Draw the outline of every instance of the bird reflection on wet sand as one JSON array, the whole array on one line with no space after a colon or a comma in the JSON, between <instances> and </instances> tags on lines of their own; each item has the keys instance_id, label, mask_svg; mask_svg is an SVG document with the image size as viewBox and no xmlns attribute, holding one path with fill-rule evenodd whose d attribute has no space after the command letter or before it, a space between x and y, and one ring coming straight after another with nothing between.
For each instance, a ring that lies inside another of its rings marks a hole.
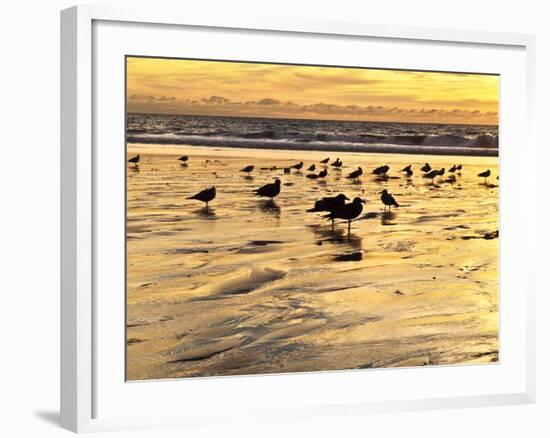
<instances>
[{"instance_id":1,"label":"bird reflection on wet sand","mask_svg":"<svg viewBox=\"0 0 550 438\"><path fill-rule=\"evenodd\" d=\"M258 201L258 208L262 211L266 213L269 213L277 216L281 214L281 209L274 200L270 199L268 200L262 200Z\"/></svg>"},{"instance_id":2,"label":"bird reflection on wet sand","mask_svg":"<svg viewBox=\"0 0 550 438\"><path fill-rule=\"evenodd\" d=\"M199 209L195 210L194 209L194 214L200 217L203 217L208 219L212 219L216 217L215 210L213 207L206 206Z\"/></svg>"},{"instance_id":3,"label":"bird reflection on wet sand","mask_svg":"<svg viewBox=\"0 0 550 438\"><path fill-rule=\"evenodd\" d=\"M383 212L380 216L381 218L381 224L384 225L395 225L395 222L393 222L396 218L397 216L395 212L393 211L388 210Z\"/></svg>"}]
</instances>

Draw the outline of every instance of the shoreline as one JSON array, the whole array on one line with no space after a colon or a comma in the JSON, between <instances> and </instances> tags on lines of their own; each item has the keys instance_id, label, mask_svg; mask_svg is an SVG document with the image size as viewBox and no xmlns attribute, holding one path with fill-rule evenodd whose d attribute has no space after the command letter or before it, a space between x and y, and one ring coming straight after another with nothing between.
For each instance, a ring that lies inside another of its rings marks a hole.
<instances>
[{"instance_id":1,"label":"shoreline","mask_svg":"<svg viewBox=\"0 0 550 438\"><path fill-rule=\"evenodd\" d=\"M212 142L212 144L206 144L202 142L193 143L189 142L183 143L159 142L155 140L150 142L134 142L128 139L126 143L127 149L131 147L138 148L156 147L157 149L162 148L172 148L177 155L179 148L190 147L196 147L212 149L225 148L240 150L251 150L293 152L343 153L403 155L417 155L447 157L477 157L498 158L499 154L498 149L466 148L429 146L420 147L399 145L390 147L386 146L375 146L371 145L363 147L361 146L351 149L347 147L321 147L314 148L310 147L302 147L298 144L290 148L287 142L280 145L268 144L261 144L247 145L240 142L233 144L227 141L219 142Z\"/></svg>"},{"instance_id":2,"label":"shoreline","mask_svg":"<svg viewBox=\"0 0 550 438\"><path fill-rule=\"evenodd\" d=\"M305 150L262 149L218 146L176 145L131 143L126 144L126 154L138 154L163 156L168 155L176 156L181 155L187 155L209 157L217 157L223 152L227 157L269 160L302 160L302 159L318 161L329 156L332 160L339 156L347 165L349 160L362 162L393 161L404 164L415 163L420 165L427 162L435 166L444 166L450 161L465 164L484 162L491 165L498 161L500 157L484 156L415 154L345 151L332 152L328 151Z\"/></svg>"}]
</instances>

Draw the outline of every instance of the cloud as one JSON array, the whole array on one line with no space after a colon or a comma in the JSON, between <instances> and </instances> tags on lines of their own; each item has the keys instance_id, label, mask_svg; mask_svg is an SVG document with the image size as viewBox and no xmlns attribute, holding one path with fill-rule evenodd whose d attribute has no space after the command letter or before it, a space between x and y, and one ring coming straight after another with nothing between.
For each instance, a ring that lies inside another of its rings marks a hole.
<instances>
[{"instance_id":1,"label":"cloud","mask_svg":"<svg viewBox=\"0 0 550 438\"><path fill-rule=\"evenodd\" d=\"M202 100L204 103L218 105L222 105L230 102L230 100L224 97L220 96L211 96L208 98L203 98Z\"/></svg>"},{"instance_id":2,"label":"cloud","mask_svg":"<svg viewBox=\"0 0 550 438\"><path fill-rule=\"evenodd\" d=\"M276 99L270 98L264 98L256 102L259 105L276 105L280 104L280 101Z\"/></svg>"},{"instance_id":3,"label":"cloud","mask_svg":"<svg viewBox=\"0 0 550 438\"><path fill-rule=\"evenodd\" d=\"M164 96L157 96L137 94L128 95L128 111L133 112L144 112L192 114L207 115L226 115L230 116L259 117L306 118L357 120L390 120L408 122L443 122L456 123L458 119L462 123L497 123L499 113L492 111L482 112L478 110L449 109L432 107L410 108L403 108L396 106L370 105L366 106L329 104L324 102L309 103L301 104L290 101L285 102L269 97L265 97L257 100L241 101L235 101L223 96L214 95L197 100Z\"/></svg>"}]
</instances>

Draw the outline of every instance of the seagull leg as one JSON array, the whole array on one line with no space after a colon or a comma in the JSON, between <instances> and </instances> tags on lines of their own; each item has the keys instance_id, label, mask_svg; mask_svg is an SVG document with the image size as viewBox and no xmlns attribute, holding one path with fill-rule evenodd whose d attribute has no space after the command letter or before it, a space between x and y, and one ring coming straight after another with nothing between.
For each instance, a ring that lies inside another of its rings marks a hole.
<instances>
[{"instance_id":1,"label":"seagull leg","mask_svg":"<svg viewBox=\"0 0 550 438\"><path fill-rule=\"evenodd\" d=\"M348 235L350 234L351 230L351 220L348 220Z\"/></svg>"}]
</instances>

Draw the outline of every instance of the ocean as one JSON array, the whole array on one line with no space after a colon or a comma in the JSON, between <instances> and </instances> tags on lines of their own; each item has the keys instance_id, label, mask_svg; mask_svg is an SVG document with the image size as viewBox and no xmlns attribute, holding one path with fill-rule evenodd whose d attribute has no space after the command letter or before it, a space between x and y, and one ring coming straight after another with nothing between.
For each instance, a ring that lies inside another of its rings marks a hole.
<instances>
[{"instance_id":1,"label":"ocean","mask_svg":"<svg viewBox=\"0 0 550 438\"><path fill-rule=\"evenodd\" d=\"M127 115L127 143L238 147L264 149L286 149L293 150L407 153L412 154L498 156L498 126L383 122L314 120L189 115L145 114L131 113Z\"/></svg>"}]
</instances>

